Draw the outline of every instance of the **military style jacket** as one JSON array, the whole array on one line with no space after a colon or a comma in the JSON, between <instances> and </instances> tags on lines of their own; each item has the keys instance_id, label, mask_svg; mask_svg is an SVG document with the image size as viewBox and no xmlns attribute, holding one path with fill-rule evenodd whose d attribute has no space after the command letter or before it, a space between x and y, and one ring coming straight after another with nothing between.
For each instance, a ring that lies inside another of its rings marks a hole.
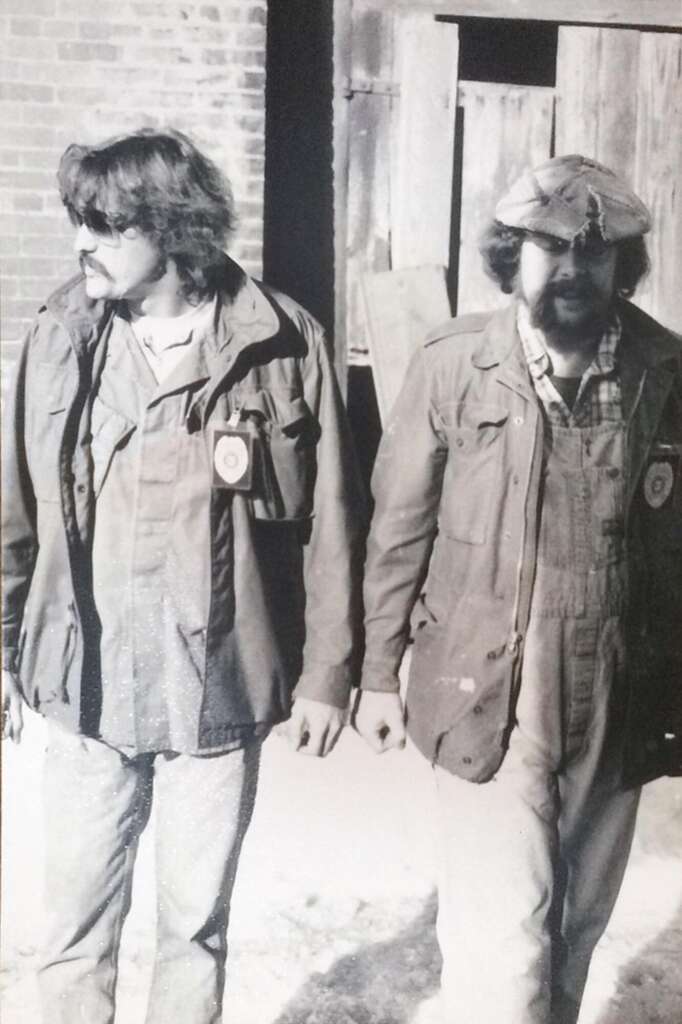
<instances>
[{"instance_id":1,"label":"military style jacket","mask_svg":"<svg viewBox=\"0 0 682 1024\"><path fill-rule=\"evenodd\" d=\"M164 550L158 552L164 614L155 649L179 660L174 669L188 672L198 704L194 748L198 752L230 748L250 726L272 724L288 716L295 683L299 695L345 707L348 698L357 607L358 545L362 538L363 499L341 399L321 327L299 305L253 281L228 260L224 293L218 297L212 342L194 380L184 382L184 414L168 436L159 438L159 458L148 460L170 500L164 516ZM135 425L115 415L93 422L93 401L105 358L114 305L88 299L80 277L58 290L41 310L24 344L5 418L2 531L4 664L18 672L29 704L72 730L98 735L101 703L100 646L102 628L93 594L92 546L97 494L110 461ZM233 488L218 472L216 437L229 436L230 423L249 437L250 478ZM126 655L131 672L144 674L144 654L151 649L144 616L133 616ZM130 509L130 530L144 528Z\"/></svg>"},{"instance_id":2,"label":"military style jacket","mask_svg":"<svg viewBox=\"0 0 682 1024\"><path fill-rule=\"evenodd\" d=\"M408 640L410 615L417 604L421 621L416 631L407 698L408 731L423 754L454 773L476 782L490 779L502 762L513 723L531 601L539 521L543 418L518 339L515 307L487 316L464 316L433 332L414 357L382 440L372 481L376 505L369 541L365 583L366 655L361 686L370 690L397 691L399 666ZM626 439L624 543L627 563L626 666L629 694L625 781L634 784L661 774L682 772L682 340L627 302L618 307L623 329L619 356ZM475 691L453 685L462 676L476 681Z\"/></svg>"}]
</instances>

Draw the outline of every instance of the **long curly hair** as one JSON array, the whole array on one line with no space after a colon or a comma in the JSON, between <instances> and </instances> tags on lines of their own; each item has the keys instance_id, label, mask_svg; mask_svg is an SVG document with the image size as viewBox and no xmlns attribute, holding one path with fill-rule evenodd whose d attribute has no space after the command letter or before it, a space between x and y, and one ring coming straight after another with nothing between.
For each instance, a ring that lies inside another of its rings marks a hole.
<instances>
[{"instance_id":1,"label":"long curly hair","mask_svg":"<svg viewBox=\"0 0 682 1024\"><path fill-rule=\"evenodd\" d=\"M528 234L524 229L509 227L494 219L479 238L479 250L483 258L486 273L497 282L504 293L513 293L519 266L521 244ZM615 286L617 294L624 298L630 298L634 293L638 284L649 270L650 264L645 242L642 236L622 240L617 243L617 259L615 275Z\"/></svg>"},{"instance_id":2,"label":"long curly hair","mask_svg":"<svg viewBox=\"0 0 682 1024\"><path fill-rule=\"evenodd\" d=\"M225 269L225 245L236 224L231 186L219 168L198 150L188 137L176 130L161 131L145 128L134 133L114 138L96 146L70 145L63 154L58 171L58 183L62 201L73 223L84 223L96 233L120 232L133 226L140 230L159 251L161 258L174 260L186 297L196 299L215 293Z\"/></svg>"}]
</instances>

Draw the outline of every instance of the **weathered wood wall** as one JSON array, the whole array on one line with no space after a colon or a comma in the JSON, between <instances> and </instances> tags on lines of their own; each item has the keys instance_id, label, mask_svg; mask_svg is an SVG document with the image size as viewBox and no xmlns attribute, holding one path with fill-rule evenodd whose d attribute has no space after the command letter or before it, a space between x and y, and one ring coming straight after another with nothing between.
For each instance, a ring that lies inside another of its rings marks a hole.
<instances>
[{"instance_id":1,"label":"weathered wood wall","mask_svg":"<svg viewBox=\"0 0 682 1024\"><path fill-rule=\"evenodd\" d=\"M678 330L682 327L682 134L680 130L682 37L679 31L646 31L646 25L682 25L682 15L673 18L671 5L655 0L590 4L594 16L582 17L584 7L558 2L543 7L542 17L574 23L560 25L555 88L458 81L458 27L433 15L473 14L473 4L401 2L394 0L347 0L352 28L350 72L345 86L348 104L348 176L347 279L339 301L345 297L349 361L367 361L367 341L361 283L363 274L433 264L447 266L459 313L497 306L507 301L483 272L476 242L500 195L525 168L559 153L580 152L613 167L629 180L652 210L655 226L649 240L653 271L635 299L656 318ZM476 7L480 17L531 17L523 4L505 5L491 1ZM575 20L604 22L601 26L575 26Z\"/></svg>"},{"instance_id":2,"label":"weathered wood wall","mask_svg":"<svg viewBox=\"0 0 682 1024\"><path fill-rule=\"evenodd\" d=\"M653 228L647 239L653 269L637 293L636 302L664 323L678 330L682 329L682 115L682 37L677 34L643 32L618 29L560 27L557 61L556 154L578 152L591 156L624 174L652 212Z\"/></svg>"},{"instance_id":3,"label":"weathered wood wall","mask_svg":"<svg viewBox=\"0 0 682 1024\"><path fill-rule=\"evenodd\" d=\"M387 0L362 0L364 6L369 9L391 7L395 10L438 14L454 17L478 17L483 18L537 20L572 23L682 27L682 12L678 0Z\"/></svg>"},{"instance_id":4,"label":"weathered wood wall","mask_svg":"<svg viewBox=\"0 0 682 1024\"><path fill-rule=\"evenodd\" d=\"M347 237L345 290L347 346L349 353L367 350L360 282L362 273L369 271L382 271L390 269L390 181L389 177L393 97L387 87L392 83L394 46L392 15L381 12L354 12L351 30L350 80L345 84L350 104L347 203Z\"/></svg>"},{"instance_id":5,"label":"weathered wood wall","mask_svg":"<svg viewBox=\"0 0 682 1024\"><path fill-rule=\"evenodd\" d=\"M492 217L497 200L526 168L549 158L551 150L553 101L552 89L509 86L499 84L462 82L459 91L459 104L463 111L460 235L458 268L457 313L473 312L505 305L509 299L485 273L478 249L478 240L482 230Z\"/></svg>"}]
</instances>

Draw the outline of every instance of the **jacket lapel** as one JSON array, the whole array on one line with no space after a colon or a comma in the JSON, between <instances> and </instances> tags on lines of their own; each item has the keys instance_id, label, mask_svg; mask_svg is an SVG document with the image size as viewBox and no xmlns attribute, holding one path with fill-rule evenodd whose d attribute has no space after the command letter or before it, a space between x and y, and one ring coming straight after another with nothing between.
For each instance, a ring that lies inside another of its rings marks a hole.
<instances>
[{"instance_id":1,"label":"jacket lapel","mask_svg":"<svg viewBox=\"0 0 682 1024\"><path fill-rule=\"evenodd\" d=\"M472 356L472 362L478 369L493 370L499 383L515 392L528 401L534 401L534 391L516 327L516 303L511 303L508 307L494 314L484 331L481 343Z\"/></svg>"},{"instance_id":2,"label":"jacket lapel","mask_svg":"<svg viewBox=\"0 0 682 1024\"><path fill-rule=\"evenodd\" d=\"M621 378L623 413L628 431L629 476L628 483L628 508L633 496L674 383L676 372L679 368L680 350L672 335L636 308L628 304L622 304L621 315L623 326L621 365Z\"/></svg>"}]
</instances>

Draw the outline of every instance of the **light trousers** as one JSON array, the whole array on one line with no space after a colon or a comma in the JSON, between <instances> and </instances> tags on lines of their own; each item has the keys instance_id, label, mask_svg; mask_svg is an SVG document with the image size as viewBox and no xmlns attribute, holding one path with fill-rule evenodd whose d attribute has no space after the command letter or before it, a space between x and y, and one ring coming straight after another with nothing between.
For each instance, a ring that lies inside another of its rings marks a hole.
<instances>
[{"instance_id":1,"label":"light trousers","mask_svg":"<svg viewBox=\"0 0 682 1024\"><path fill-rule=\"evenodd\" d=\"M118 954L122 927L130 905L133 870L139 837L148 821L153 802L155 816L155 860L157 895L157 947L146 1024L216 1024L220 1019L227 947L226 936L230 898L240 850L253 811L260 754L260 742L230 753L207 757L172 754L145 754L130 758L98 741L70 734L51 724L45 761L47 909L45 952L38 976L46 1024L110 1024L114 1020Z\"/></svg>"},{"instance_id":2,"label":"light trousers","mask_svg":"<svg viewBox=\"0 0 682 1024\"><path fill-rule=\"evenodd\" d=\"M608 922L624 876L635 824L640 790L623 790L621 781L624 700L619 668L621 643L619 615L593 620L538 617L530 623L516 723L504 761L494 779L478 786L435 768L440 811L442 865L439 892L438 936L443 956L442 984L445 1024L575 1024L593 951Z\"/></svg>"}]
</instances>

